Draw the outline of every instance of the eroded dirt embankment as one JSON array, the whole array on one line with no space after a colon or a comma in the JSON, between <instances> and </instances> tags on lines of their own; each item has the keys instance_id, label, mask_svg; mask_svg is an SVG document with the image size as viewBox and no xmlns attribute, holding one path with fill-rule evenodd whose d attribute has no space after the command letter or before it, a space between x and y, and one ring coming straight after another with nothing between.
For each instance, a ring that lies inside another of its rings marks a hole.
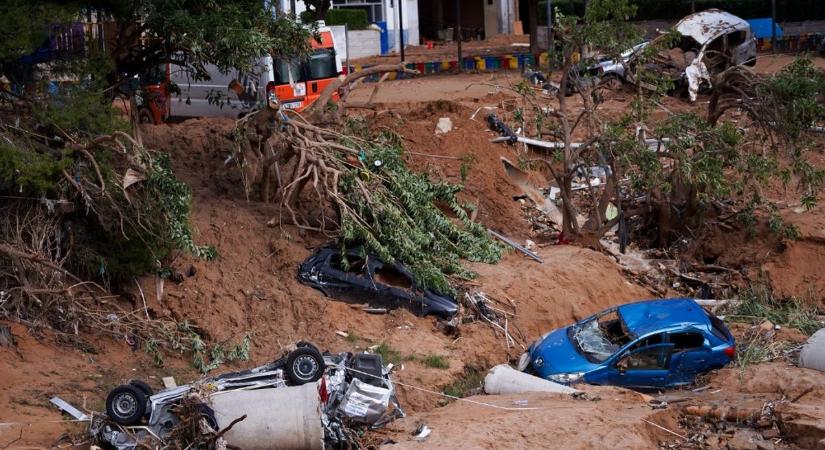
<instances>
[{"instance_id":1,"label":"eroded dirt embankment","mask_svg":"<svg viewBox=\"0 0 825 450\"><path fill-rule=\"evenodd\" d=\"M457 336L449 336L437 329L435 319L417 317L403 309L375 316L327 298L296 281L297 266L325 239L288 226L270 228L265 224L279 213L276 205L246 200L238 170L225 162L230 154L228 136L233 121L209 119L144 128L145 144L171 154L176 173L192 187L194 195L192 225L197 229L196 242L216 246L221 256L213 263L178 254L171 266L184 276L181 284L166 281L159 297L155 276L139 278L151 316L191 321L215 343L252 333L251 361L228 364L219 370L260 364L275 357L283 346L303 338L332 351L358 350L385 343L405 359L395 376L400 382L436 391L464 376L467 367L486 368L518 355L520 348L507 348L505 341L482 322L464 325ZM53 394L93 410L101 410L107 390L131 378L143 378L157 388L161 377L171 375L185 382L197 377L185 356L166 355L164 368L156 367L151 356L123 341L100 337L92 331L82 331L76 342L59 344L48 332L33 338L21 325L12 327L18 350L0 347L0 422L20 422L28 425L0 426L0 447L12 441L17 445L51 445L67 426L47 401ZM640 421L653 412L634 395L611 390L597 402L564 400L548 396L530 397L528 404L542 409L511 412L459 402L440 409L443 397L401 386L400 401L413 416L393 425L388 432L407 447L408 433L425 421L436 431L424 445L463 448L602 447L605 441L616 447L649 448L665 438L664 433ZM482 112L473 121L469 118L479 106L503 106L510 97L484 84L469 97L457 90L442 94L458 101L409 105L427 84L419 82L401 96L387 86L380 91L403 103L391 106L396 113L381 116L380 122L405 136L409 163L415 168L454 182L460 181L461 165L470 162L464 199L478 204L477 220L522 242L530 236L520 203L512 199L521 193L504 179L500 157L515 159L515 148L490 143ZM572 246L549 246L538 249L544 264L510 253L498 266L472 265L479 275L470 285L497 298L510 298L518 311L511 324L521 330L528 341L551 329L613 305L651 296L646 289L627 281L614 261L601 253ZM781 384L749 388L743 380L764 379L772 373L726 370L712 380L734 401L743 394L761 395L763 400L781 398L799 369L776 365L773 374L791 377ZM815 285L820 272L801 270L797 250L813 241L805 240L788 246L788 251L774 251L750 262L758 268L767 261L772 278L796 285ZM450 364L447 369L430 368L410 357L440 355ZM454 130L437 138L433 132L439 116L452 118ZM822 265L821 247L813 246L802 261L810 267ZM144 306L136 291L123 297L123 307L140 312ZM821 211L805 217L813 234L821 229ZM502 397L482 400L506 407L521 398ZM657 417L665 426L678 428L675 414ZM617 111L626 106L626 99L608 99ZM476 75L471 80L451 79L451 83L487 82ZM810 404L812 397L806 393L798 403ZM738 251L726 246L718 251L725 254ZM348 332L351 338L342 338L336 331Z\"/></svg>"},{"instance_id":2,"label":"eroded dirt embankment","mask_svg":"<svg viewBox=\"0 0 825 450\"><path fill-rule=\"evenodd\" d=\"M156 276L139 278L150 315L191 322L214 342L238 339L248 332L252 335L251 360L224 365L222 369L260 364L276 356L282 347L303 338L332 351L355 350L386 343L404 359L415 356L440 355L449 363L449 369L430 368L414 360L406 361L396 375L397 380L438 391L464 374L465 366L485 368L509 359L505 341L482 323L463 325L458 339L438 331L433 318L420 318L402 309L383 315L370 315L343 303L333 301L296 281L297 265L325 240L290 227L268 227L265 223L278 214L277 205L246 201L237 169L223 164L229 154L227 135L233 121L209 119L144 128L145 145L171 153L176 173L194 189L193 220L197 242L214 245L221 256L211 263L181 254L172 261L172 268L184 276L181 284L165 281L160 298ZM161 377L171 375L185 382L198 376L183 356L166 355L164 368L156 367L151 356L130 346L125 340L112 340L84 330L79 337L86 352L77 345L56 343L49 333L31 337L23 327L14 326L19 353L0 347L0 401L3 421L29 423L17 444L50 445L66 425L47 421L60 421L61 415L47 403L50 396L59 395L72 403L100 411L109 389L132 378L142 378L158 389ZM575 247L562 246L540 249L546 263L541 265L511 253L497 266L474 265L480 275L473 285L492 294L510 297L518 309L513 325L521 328L528 339L571 320L621 302L645 296L644 290L625 281L615 263L602 254ZM469 175L466 197L481 204L477 220L523 241L526 237L519 204L511 199L517 192L501 177L499 157L513 151L508 147L489 144L483 123L461 119L468 111L463 107L455 116L458 126L442 145L422 139L414 150L459 157L471 154L476 161ZM400 387L400 400L409 412L430 410L438 405L442 397ZM420 156L410 155L411 164L457 181L461 160L422 163ZM422 131L413 140L430 133L440 111L424 110L409 125ZM136 288L122 298L123 307L140 312L144 306ZM0 429L0 442L9 441L19 433L19 425ZM350 333L349 340L335 334L338 330ZM517 357L521 348L509 350L509 355Z\"/></svg>"}]
</instances>

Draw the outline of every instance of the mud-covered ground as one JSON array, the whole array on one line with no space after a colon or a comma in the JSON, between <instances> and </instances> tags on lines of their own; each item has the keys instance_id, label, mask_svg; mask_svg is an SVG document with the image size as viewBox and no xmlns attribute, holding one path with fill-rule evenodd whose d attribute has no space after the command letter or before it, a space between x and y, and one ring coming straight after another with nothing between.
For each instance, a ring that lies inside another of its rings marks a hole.
<instances>
[{"instance_id":1,"label":"mud-covered ground","mask_svg":"<svg viewBox=\"0 0 825 450\"><path fill-rule=\"evenodd\" d=\"M170 125L142 127L145 145L171 153L176 174L193 188L193 223L198 243L214 245L221 256L210 263L179 254L171 265L184 276L181 283L166 281L161 291L154 275L139 279L151 315L195 323L214 342L238 339L248 332L252 335L251 360L223 365L219 371L262 364L280 353L281 348L298 340L309 340L330 351L361 350L384 343L406 357L442 356L450 366L445 369L427 367L417 357L400 364L394 376L399 382L399 399L410 415L375 436L375 444L388 439L399 443L386 448L434 446L448 448L590 448L594 447L651 448L663 443L685 445L683 440L644 421L651 421L686 437L692 432L680 423L682 405L711 401L751 408L785 399L785 410L814 420L825 420L821 402L825 387L823 374L796 368L783 361L759 365L743 371L732 367L710 375L706 383L714 388L695 395L688 391L673 394L692 397L665 410L653 410L638 393L612 388L593 389L590 401L548 395L476 396L469 399L487 404L453 401L432 393L467 377L467 373L516 359L523 349L511 347L487 325L479 322L463 325L456 336L443 333L433 318L420 318L402 309L376 316L328 298L296 281L297 267L326 238L288 226L270 227L265 224L279 214L277 206L246 199L238 170L228 164L230 119L201 119ZM520 78L512 73L428 77L384 83L375 99L388 112L375 119L404 136L408 162L416 169L458 183L461 163L473 160L463 196L478 205L477 220L521 242L534 238L517 197L522 193L505 178L500 157L515 159L516 148L488 142L494 135L485 127L483 106L505 107L515 99L506 87ZM88 410L101 411L108 389L136 377L159 389L161 377L173 375L180 383L197 378L186 357L167 353L163 367L156 367L152 357L123 340L114 340L83 330L74 343L59 343L48 331L35 336L19 324L11 326L17 348L0 347L0 448L54 445L64 431L79 432L83 425L68 422L47 401L54 394ZM630 281L612 257L583 247L547 245L536 249L545 262L541 264L511 252L497 265L472 264L479 275L472 287L514 303L517 315L510 324L521 331L528 342L547 331L613 305L654 296L644 287ZM780 191L772 194L786 202L782 215L800 228L801 239L780 243L765 235L750 240L737 231L711 236L706 245L739 271L766 274L777 292L825 304L825 272L817 269L825 262L825 215L820 207L806 212ZM629 93L612 93L603 108L620 113L629 103ZM144 308L136 288L127 285L122 306L136 310ZM423 422L434 430L425 443L414 443L409 434ZM450 117L454 130L438 137L433 133L439 117ZM783 57L761 58L756 70L777 70ZM673 110L694 108L681 100L668 98L664 103ZM368 97L372 88L367 83L354 95ZM803 426L783 433L810 433ZM533 172L530 176L539 183L546 175ZM350 333L345 340L337 331Z\"/></svg>"}]
</instances>

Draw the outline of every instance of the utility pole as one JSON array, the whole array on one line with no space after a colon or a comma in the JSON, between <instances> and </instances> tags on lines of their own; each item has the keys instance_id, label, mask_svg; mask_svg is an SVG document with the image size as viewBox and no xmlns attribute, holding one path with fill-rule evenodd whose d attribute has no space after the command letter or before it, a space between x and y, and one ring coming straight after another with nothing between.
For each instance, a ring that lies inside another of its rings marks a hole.
<instances>
[{"instance_id":1,"label":"utility pole","mask_svg":"<svg viewBox=\"0 0 825 450\"><path fill-rule=\"evenodd\" d=\"M552 66L552 53L554 49L554 41L552 25L552 0L547 0L547 8L546 12L547 16L547 29L548 47L547 51L548 59L548 79L550 78L550 74Z\"/></svg>"},{"instance_id":2,"label":"utility pole","mask_svg":"<svg viewBox=\"0 0 825 450\"><path fill-rule=\"evenodd\" d=\"M772 19L771 42L771 48L773 53L777 52L776 51L776 0L771 0L771 15Z\"/></svg>"},{"instance_id":3,"label":"utility pole","mask_svg":"<svg viewBox=\"0 0 825 450\"><path fill-rule=\"evenodd\" d=\"M461 0L455 0L456 12L456 29L457 51L458 64L459 72L463 72L462 49L462 39L461 16Z\"/></svg>"},{"instance_id":4,"label":"utility pole","mask_svg":"<svg viewBox=\"0 0 825 450\"><path fill-rule=\"evenodd\" d=\"M691 0L691 13L695 13L696 12L695 7L695 0Z\"/></svg>"},{"instance_id":5,"label":"utility pole","mask_svg":"<svg viewBox=\"0 0 825 450\"><path fill-rule=\"evenodd\" d=\"M403 31L404 33L403 22L403 4L404 0L398 0L397 3L399 10L398 19L399 17L399 22L398 26L399 30L399 35L400 55L402 64L405 61Z\"/></svg>"}]
</instances>

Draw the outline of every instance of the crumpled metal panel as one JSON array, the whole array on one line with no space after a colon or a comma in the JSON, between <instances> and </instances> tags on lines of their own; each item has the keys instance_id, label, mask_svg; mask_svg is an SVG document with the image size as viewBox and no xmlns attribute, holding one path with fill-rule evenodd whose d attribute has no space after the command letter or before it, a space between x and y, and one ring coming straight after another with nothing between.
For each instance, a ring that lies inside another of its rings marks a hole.
<instances>
[{"instance_id":1,"label":"crumpled metal panel","mask_svg":"<svg viewBox=\"0 0 825 450\"><path fill-rule=\"evenodd\" d=\"M733 31L746 30L750 28L748 22L734 15L724 11L716 9L711 9L704 11L695 13L685 17L675 27L677 31L683 35L688 36L697 41L700 45L704 45L722 35Z\"/></svg>"}]
</instances>

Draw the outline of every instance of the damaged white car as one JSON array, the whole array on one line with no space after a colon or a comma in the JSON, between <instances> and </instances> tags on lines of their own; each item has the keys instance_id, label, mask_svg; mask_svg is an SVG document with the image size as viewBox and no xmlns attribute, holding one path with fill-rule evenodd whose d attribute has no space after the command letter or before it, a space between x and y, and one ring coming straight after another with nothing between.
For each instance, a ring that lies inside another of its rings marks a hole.
<instances>
[{"instance_id":1,"label":"damaged white car","mask_svg":"<svg viewBox=\"0 0 825 450\"><path fill-rule=\"evenodd\" d=\"M743 64L753 66L756 61L756 40L747 21L727 12L716 9L710 9L687 16L676 24L675 29L681 34L681 38L671 50L659 55L651 62L645 63L647 69L653 71L670 75L677 88L686 88L691 101L695 101L701 88L711 87L711 75L717 74L732 66ZM632 82L635 70L628 70L628 80ZM639 60L630 60L627 65L637 64Z\"/></svg>"}]
</instances>

